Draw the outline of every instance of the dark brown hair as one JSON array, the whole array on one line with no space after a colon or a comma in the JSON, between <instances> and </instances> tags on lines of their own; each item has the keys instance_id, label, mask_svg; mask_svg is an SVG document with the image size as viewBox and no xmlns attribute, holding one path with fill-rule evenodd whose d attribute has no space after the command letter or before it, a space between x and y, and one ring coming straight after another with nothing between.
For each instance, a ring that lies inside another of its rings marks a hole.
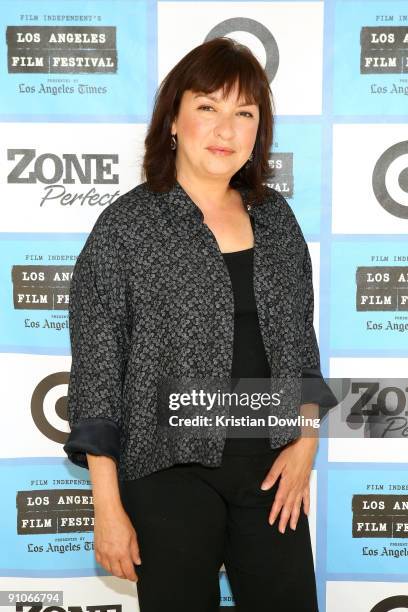
<instances>
[{"instance_id":1,"label":"dark brown hair","mask_svg":"<svg viewBox=\"0 0 408 612\"><path fill-rule=\"evenodd\" d=\"M259 104L259 122L252 162L244 164L231 178L230 185L235 188L240 186L248 188L249 199L254 203L264 195L264 184L270 174L268 159L273 136L273 99L266 73L249 48L228 37L217 37L194 48L177 63L162 81L155 95L152 117L145 140L145 150L142 169L142 180L146 180L151 191L161 192L169 190L176 180L175 150L171 150L171 124L178 114L183 91L190 90L196 92L211 93L221 88L226 98L237 82L239 98L243 93L245 104Z\"/></svg>"}]
</instances>

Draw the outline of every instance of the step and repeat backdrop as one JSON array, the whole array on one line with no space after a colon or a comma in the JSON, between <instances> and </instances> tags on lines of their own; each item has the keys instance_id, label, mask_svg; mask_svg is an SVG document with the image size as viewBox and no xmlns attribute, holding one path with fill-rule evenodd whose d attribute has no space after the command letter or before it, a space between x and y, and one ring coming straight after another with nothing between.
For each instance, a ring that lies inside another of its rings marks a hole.
<instances>
[{"instance_id":1,"label":"step and repeat backdrop","mask_svg":"<svg viewBox=\"0 0 408 612\"><path fill-rule=\"evenodd\" d=\"M229 36L249 46L267 70L276 106L276 128L270 158L272 187L282 192L299 220L312 254L315 295L315 325L321 351L322 371L326 377L404 377L408 371L408 5L406 1L255 1L53 0L1 0L0 94L1 164L0 294L2 398L0 468L2 503L0 578L1 603L14 610L55 607L138 609L136 584L111 576L95 562L93 546L93 508L89 472L68 462L62 448L68 433L66 395L70 369L70 350L67 315L70 278L76 258L102 209L139 182L143 143L157 86L176 62L192 48L215 36ZM408 425L402 416L403 440L322 437L312 474L310 525L321 612L383 612L408 608ZM226 573L220 568L221 607L235 608Z\"/></svg>"}]
</instances>

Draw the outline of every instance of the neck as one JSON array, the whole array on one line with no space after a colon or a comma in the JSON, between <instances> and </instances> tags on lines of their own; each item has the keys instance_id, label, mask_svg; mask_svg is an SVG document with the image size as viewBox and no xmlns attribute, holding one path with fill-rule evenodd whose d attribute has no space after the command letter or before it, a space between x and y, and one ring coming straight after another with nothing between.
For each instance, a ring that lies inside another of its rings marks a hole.
<instances>
[{"instance_id":1,"label":"neck","mask_svg":"<svg viewBox=\"0 0 408 612\"><path fill-rule=\"evenodd\" d=\"M202 179L196 176L193 176L177 171L177 180L183 188L194 201L199 203L203 212L217 208L222 209L230 200L233 190L229 184L229 179L221 178L216 178Z\"/></svg>"}]
</instances>

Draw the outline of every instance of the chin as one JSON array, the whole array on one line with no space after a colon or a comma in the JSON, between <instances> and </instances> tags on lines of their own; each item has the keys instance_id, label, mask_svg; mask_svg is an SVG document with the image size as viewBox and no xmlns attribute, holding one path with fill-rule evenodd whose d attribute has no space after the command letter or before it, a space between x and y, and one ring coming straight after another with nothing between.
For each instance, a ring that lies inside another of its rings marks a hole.
<instances>
[{"instance_id":1,"label":"chin","mask_svg":"<svg viewBox=\"0 0 408 612\"><path fill-rule=\"evenodd\" d=\"M217 160L217 163L210 164L206 164L206 168L208 172L216 174L218 173L221 174L227 174L234 173L238 170L235 169L235 163L234 165L228 164L226 159L223 163L219 163Z\"/></svg>"}]
</instances>

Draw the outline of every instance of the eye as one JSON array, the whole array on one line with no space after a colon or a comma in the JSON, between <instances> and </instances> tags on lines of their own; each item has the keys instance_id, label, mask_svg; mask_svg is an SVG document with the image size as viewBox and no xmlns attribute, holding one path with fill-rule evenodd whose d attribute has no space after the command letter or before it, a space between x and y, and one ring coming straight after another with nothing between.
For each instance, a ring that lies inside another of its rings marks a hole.
<instances>
[{"instance_id":1,"label":"eye","mask_svg":"<svg viewBox=\"0 0 408 612\"><path fill-rule=\"evenodd\" d=\"M241 111L240 114L244 114L245 115L249 118L253 118L254 116L251 112L247 111ZM208 105L202 105L198 107L198 110L205 109L209 109L214 108Z\"/></svg>"}]
</instances>

